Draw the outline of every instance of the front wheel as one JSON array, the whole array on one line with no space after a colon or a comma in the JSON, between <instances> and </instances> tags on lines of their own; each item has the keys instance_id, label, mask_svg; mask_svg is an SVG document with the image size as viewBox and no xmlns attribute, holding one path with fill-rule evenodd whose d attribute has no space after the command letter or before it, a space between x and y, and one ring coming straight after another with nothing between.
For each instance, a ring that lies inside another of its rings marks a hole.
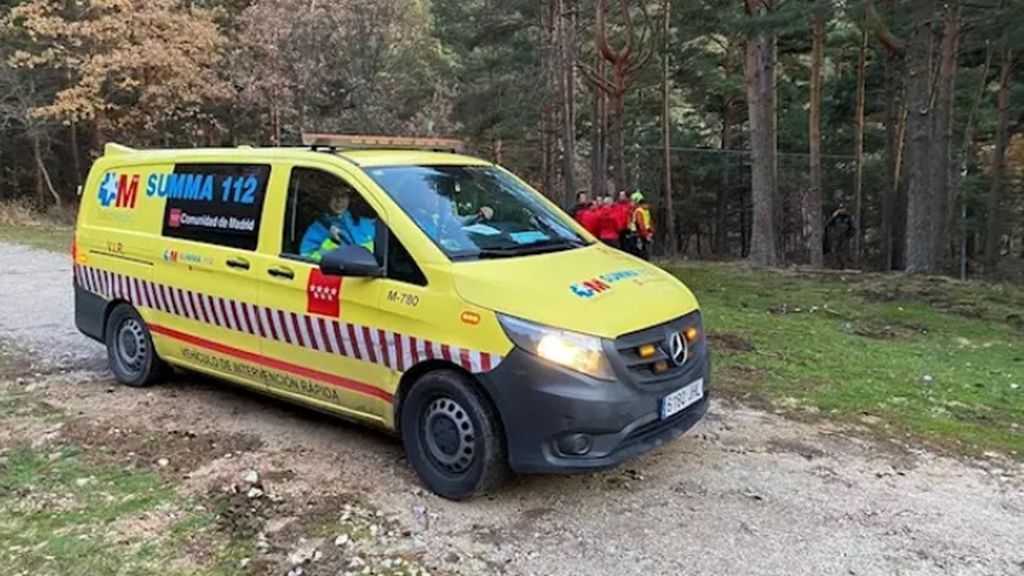
<instances>
[{"instance_id":1,"label":"front wheel","mask_svg":"<svg viewBox=\"0 0 1024 576\"><path fill-rule=\"evenodd\" d=\"M144 321L135 309L127 304L119 304L113 309L106 322L105 339L110 367L118 381L129 386L142 387L155 383L164 372L165 366L156 354L151 335Z\"/></svg>"},{"instance_id":2,"label":"front wheel","mask_svg":"<svg viewBox=\"0 0 1024 576\"><path fill-rule=\"evenodd\" d=\"M444 370L426 374L415 383L402 404L400 416L401 433L407 458L423 483L434 493L451 500L464 500L497 487L507 474L507 466L505 444L499 420L489 401L480 394L467 376L454 371Z\"/></svg>"}]
</instances>

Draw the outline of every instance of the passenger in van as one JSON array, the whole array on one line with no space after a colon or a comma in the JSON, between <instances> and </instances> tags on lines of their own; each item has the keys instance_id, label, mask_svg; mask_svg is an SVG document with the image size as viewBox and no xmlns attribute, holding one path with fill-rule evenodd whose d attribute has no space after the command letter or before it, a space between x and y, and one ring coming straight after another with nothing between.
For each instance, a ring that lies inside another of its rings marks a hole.
<instances>
[{"instance_id":1,"label":"passenger in van","mask_svg":"<svg viewBox=\"0 0 1024 576\"><path fill-rule=\"evenodd\" d=\"M494 209L488 206L482 206L476 213L464 216L458 214L458 207L456 203L448 198L441 196L435 199L423 198L399 193L397 198L409 215L431 239L440 240L439 235L440 230L452 231L457 228L488 222L494 218Z\"/></svg>"},{"instance_id":2,"label":"passenger in van","mask_svg":"<svg viewBox=\"0 0 1024 576\"><path fill-rule=\"evenodd\" d=\"M493 219L494 215L494 209L488 206L482 206L476 213L465 216L458 216L463 226L468 226L489 221Z\"/></svg>"},{"instance_id":3,"label":"passenger in van","mask_svg":"<svg viewBox=\"0 0 1024 576\"><path fill-rule=\"evenodd\" d=\"M364 199L358 197L354 202L350 201L349 192L342 189L331 199L328 211L311 223L304 234L300 246L300 255L319 263L324 254L344 245L359 245L373 252L376 227L376 216Z\"/></svg>"}]
</instances>

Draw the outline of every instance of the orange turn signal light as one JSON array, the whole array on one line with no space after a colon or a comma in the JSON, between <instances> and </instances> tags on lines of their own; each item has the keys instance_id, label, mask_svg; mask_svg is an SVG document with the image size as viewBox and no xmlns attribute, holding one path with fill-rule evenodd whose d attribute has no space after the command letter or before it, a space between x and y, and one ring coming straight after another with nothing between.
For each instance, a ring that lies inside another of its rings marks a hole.
<instances>
[{"instance_id":1,"label":"orange turn signal light","mask_svg":"<svg viewBox=\"0 0 1024 576\"><path fill-rule=\"evenodd\" d=\"M685 330L684 335L686 341L692 343L698 338L699 334L699 330L695 327L690 327Z\"/></svg>"},{"instance_id":2,"label":"orange turn signal light","mask_svg":"<svg viewBox=\"0 0 1024 576\"><path fill-rule=\"evenodd\" d=\"M656 347L652 344L642 345L638 350L639 356L644 359L649 358L654 356L656 352Z\"/></svg>"}]
</instances>

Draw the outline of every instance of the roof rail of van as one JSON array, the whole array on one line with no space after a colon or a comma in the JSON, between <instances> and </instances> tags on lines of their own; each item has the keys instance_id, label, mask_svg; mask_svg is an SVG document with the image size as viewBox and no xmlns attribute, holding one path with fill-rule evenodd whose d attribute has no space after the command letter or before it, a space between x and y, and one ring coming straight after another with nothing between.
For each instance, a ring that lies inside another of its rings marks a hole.
<instances>
[{"instance_id":1,"label":"roof rail of van","mask_svg":"<svg viewBox=\"0 0 1024 576\"><path fill-rule=\"evenodd\" d=\"M323 149L334 151L341 149L405 149L439 151L461 152L465 150L466 146L462 140L445 138L402 137L363 135L341 135L318 133L302 133L302 143L314 150Z\"/></svg>"},{"instance_id":2,"label":"roof rail of van","mask_svg":"<svg viewBox=\"0 0 1024 576\"><path fill-rule=\"evenodd\" d=\"M109 142L104 145L104 156L116 156L135 152L135 149L118 143Z\"/></svg>"}]
</instances>

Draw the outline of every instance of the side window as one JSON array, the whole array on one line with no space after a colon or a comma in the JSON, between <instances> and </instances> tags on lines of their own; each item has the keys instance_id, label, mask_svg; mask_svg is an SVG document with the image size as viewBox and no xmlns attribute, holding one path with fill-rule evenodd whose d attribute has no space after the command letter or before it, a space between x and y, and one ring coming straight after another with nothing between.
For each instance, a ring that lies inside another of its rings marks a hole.
<instances>
[{"instance_id":1,"label":"side window","mask_svg":"<svg viewBox=\"0 0 1024 576\"><path fill-rule=\"evenodd\" d=\"M409 253L394 234L389 234L386 273L387 278L420 286L427 286L427 280L422 271Z\"/></svg>"},{"instance_id":2,"label":"side window","mask_svg":"<svg viewBox=\"0 0 1024 576\"><path fill-rule=\"evenodd\" d=\"M318 262L325 253L343 245L359 245L373 251L379 262L386 260L387 278L422 286L427 284L426 277L402 244L379 220L377 215L364 198L345 181L332 174L316 169L296 167L291 170L281 251L283 256Z\"/></svg>"},{"instance_id":3,"label":"side window","mask_svg":"<svg viewBox=\"0 0 1024 576\"><path fill-rule=\"evenodd\" d=\"M344 245L358 245L366 248L378 255L378 260L382 260L383 244L378 237L382 229L377 215L367 202L347 182L332 174L316 169L296 167L291 170L281 251L282 255L318 262L325 253Z\"/></svg>"},{"instance_id":4,"label":"side window","mask_svg":"<svg viewBox=\"0 0 1024 576\"><path fill-rule=\"evenodd\" d=\"M162 228L163 236L213 244L246 250L255 250L258 242L261 216L270 169L270 165L230 164L177 164L171 174L155 174L150 176L151 182L147 182L147 190L152 189L154 194L167 198Z\"/></svg>"}]
</instances>

